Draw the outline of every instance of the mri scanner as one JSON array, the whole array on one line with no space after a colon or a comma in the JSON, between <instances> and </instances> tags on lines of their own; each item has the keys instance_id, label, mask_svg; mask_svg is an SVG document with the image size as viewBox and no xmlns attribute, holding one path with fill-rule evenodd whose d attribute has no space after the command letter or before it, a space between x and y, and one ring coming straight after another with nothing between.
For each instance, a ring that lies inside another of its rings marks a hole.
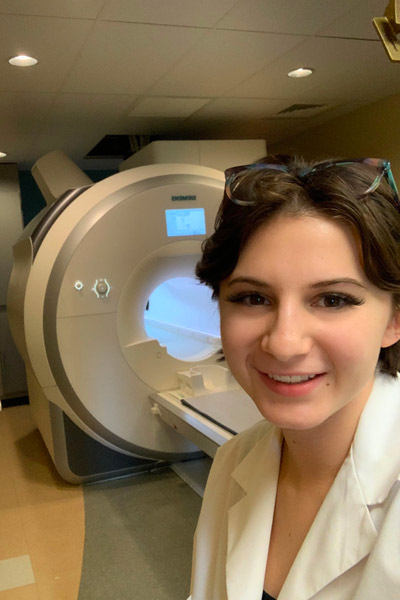
<instances>
[{"instance_id":1,"label":"mri scanner","mask_svg":"<svg viewBox=\"0 0 400 600\"><path fill-rule=\"evenodd\" d=\"M212 232L216 213L222 196L224 179L222 171L197 164L151 164L126 169L95 184L63 153L55 151L40 159L33 168L32 172L48 204L26 228L14 248L14 266L10 281L8 303L10 326L17 346L25 362L32 414L58 471L65 480L76 483L98 480L153 468L163 464L182 464L205 455L213 457L218 447L231 437L260 419L260 414L220 360L218 308L207 288L195 281L194 272L204 238Z\"/></svg>"}]
</instances>

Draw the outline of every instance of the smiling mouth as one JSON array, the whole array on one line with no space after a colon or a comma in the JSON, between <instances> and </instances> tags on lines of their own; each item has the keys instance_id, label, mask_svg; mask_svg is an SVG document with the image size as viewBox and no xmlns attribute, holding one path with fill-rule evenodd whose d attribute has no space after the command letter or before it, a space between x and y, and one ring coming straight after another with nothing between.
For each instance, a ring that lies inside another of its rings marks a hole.
<instances>
[{"instance_id":1,"label":"smiling mouth","mask_svg":"<svg viewBox=\"0 0 400 600\"><path fill-rule=\"evenodd\" d=\"M265 373L268 377L276 381L289 384L302 383L313 379L319 374L299 375L278 375L270 373Z\"/></svg>"}]
</instances>

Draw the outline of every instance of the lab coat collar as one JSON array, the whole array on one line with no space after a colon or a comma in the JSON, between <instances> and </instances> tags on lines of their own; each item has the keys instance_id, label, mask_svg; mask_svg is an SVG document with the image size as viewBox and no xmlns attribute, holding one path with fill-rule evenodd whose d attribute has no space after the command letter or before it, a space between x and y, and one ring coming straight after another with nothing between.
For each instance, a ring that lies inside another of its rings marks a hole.
<instances>
[{"instance_id":1,"label":"lab coat collar","mask_svg":"<svg viewBox=\"0 0 400 600\"><path fill-rule=\"evenodd\" d=\"M366 504L370 506L381 503L386 499L395 480L400 476L400 455L398 450L400 426L400 376L394 378L378 374L375 379L374 386L367 404L361 416L353 444L354 469L365 499Z\"/></svg>"},{"instance_id":2,"label":"lab coat collar","mask_svg":"<svg viewBox=\"0 0 400 600\"><path fill-rule=\"evenodd\" d=\"M377 533L373 524L360 487L355 475L352 452L350 452L338 474L319 511L295 560L279 595L279 600L292 600L295 591L296 600L306 600L313 597L316 593L336 578L355 565L368 555L377 537Z\"/></svg>"},{"instance_id":3,"label":"lab coat collar","mask_svg":"<svg viewBox=\"0 0 400 600\"><path fill-rule=\"evenodd\" d=\"M370 516L368 506L384 500L399 472L400 466L396 462L386 465L383 457L398 456L398 452L389 454L397 437L393 432L400 429L400 381L384 376L377 376L371 396L361 418L352 447L317 515L304 543L295 560L279 595L279 600L307 600L336 578L368 555L377 537L377 533ZM273 515L280 462L282 436L276 427L270 427L232 474L233 479L240 485L245 494L228 512L227 592L229 600L261 599Z\"/></svg>"},{"instance_id":4,"label":"lab coat collar","mask_svg":"<svg viewBox=\"0 0 400 600\"><path fill-rule=\"evenodd\" d=\"M281 454L282 435L279 429L266 424L267 432L255 445L245 458L232 473L232 477L241 487L246 494L228 510L228 539L226 572L227 590L229 600L260 599L262 594L268 549L274 509Z\"/></svg>"}]
</instances>

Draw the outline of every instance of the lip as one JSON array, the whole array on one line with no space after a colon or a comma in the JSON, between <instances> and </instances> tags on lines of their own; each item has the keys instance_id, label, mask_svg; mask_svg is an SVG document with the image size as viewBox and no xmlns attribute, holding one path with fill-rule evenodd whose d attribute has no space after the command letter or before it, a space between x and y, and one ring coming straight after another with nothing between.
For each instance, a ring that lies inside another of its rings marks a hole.
<instances>
[{"instance_id":1,"label":"lip","mask_svg":"<svg viewBox=\"0 0 400 600\"><path fill-rule=\"evenodd\" d=\"M261 380L269 390L279 395L289 397L299 397L310 393L316 389L322 382L326 375L324 372L316 374L314 378L303 382L293 383L285 383L273 379L266 373L256 369L257 372ZM288 375L293 376L297 375L302 376L314 374L315 373L295 373L273 373L273 375L278 375L283 376Z\"/></svg>"}]
</instances>

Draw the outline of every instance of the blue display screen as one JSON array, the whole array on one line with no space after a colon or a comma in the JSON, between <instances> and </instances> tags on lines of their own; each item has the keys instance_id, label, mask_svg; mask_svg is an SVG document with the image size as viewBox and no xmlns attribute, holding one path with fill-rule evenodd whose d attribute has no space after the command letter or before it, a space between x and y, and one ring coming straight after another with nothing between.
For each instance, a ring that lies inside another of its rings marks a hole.
<instances>
[{"instance_id":1,"label":"blue display screen","mask_svg":"<svg viewBox=\"0 0 400 600\"><path fill-rule=\"evenodd\" d=\"M190 208L188 209L169 209L165 211L166 215L166 219L167 233L168 237L181 236L203 235L206 233L205 218L205 212L203 208Z\"/></svg>"}]
</instances>

